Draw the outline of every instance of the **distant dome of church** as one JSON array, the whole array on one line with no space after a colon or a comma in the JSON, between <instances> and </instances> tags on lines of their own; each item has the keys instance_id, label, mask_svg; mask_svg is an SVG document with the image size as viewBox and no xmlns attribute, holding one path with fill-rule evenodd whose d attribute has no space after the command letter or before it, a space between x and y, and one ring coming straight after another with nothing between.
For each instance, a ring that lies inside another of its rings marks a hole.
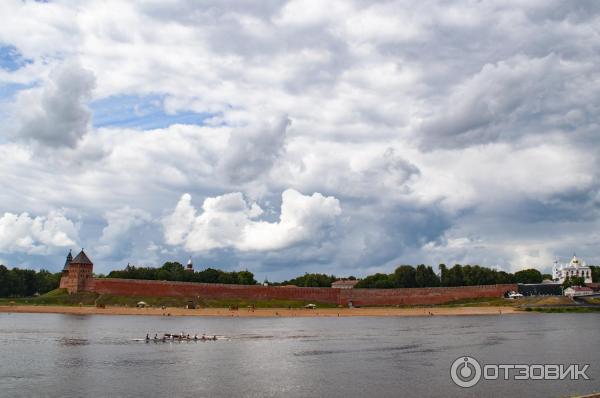
<instances>
[{"instance_id":1,"label":"distant dome of church","mask_svg":"<svg viewBox=\"0 0 600 398\"><path fill-rule=\"evenodd\" d=\"M569 264L570 267L576 267L585 266L585 264L581 264L583 263L578 259L576 255L574 255Z\"/></svg>"}]
</instances>

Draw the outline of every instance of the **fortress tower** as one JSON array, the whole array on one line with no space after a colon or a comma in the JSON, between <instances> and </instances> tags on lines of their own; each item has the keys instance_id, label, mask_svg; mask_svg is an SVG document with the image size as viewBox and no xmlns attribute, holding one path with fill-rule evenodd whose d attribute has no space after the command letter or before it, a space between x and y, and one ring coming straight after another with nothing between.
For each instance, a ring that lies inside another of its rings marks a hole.
<instances>
[{"instance_id":1,"label":"fortress tower","mask_svg":"<svg viewBox=\"0 0 600 398\"><path fill-rule=\"evenodd\" d=\"M80 291L88 290L91 281L93 276L93 264L83 250L73 259L70 251L67 257L66 262L62 274L60 285L61 288L66 288L69 293L76 293Z\"/></svg>"},{"instance_id":2,"label":"fortress tower","mask_svg":"<svg viewBox=\"0 0 600 398\"><path fill-rule=\"evenodd\" d=\"M187 264L186 270L191 272L195 271L193 269L193 266L191 256L190 257Z\"/></svg>"}]
</instances>

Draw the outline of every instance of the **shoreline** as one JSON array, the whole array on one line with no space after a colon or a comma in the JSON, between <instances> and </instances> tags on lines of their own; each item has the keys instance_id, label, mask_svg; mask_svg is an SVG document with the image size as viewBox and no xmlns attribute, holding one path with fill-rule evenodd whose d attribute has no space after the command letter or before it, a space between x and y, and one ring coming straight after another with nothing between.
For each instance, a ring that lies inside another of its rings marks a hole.
<instances>
[{"instance_id":1,"label":"shoreline","mask_svg":"<svg viewBox=\"0 0 600 398\"><path fill-rule=\"evenodd\" d=\"M402 317L488 315L523 314L528 312L518 310L514 307L505 306L441 307L427 307L407 308L385 307L338 308L306 309L296 308L292 309L284 308L259 308L251 310L245 308L233 311L226 308L205 308L197 309L171 308L162 309L158 308L112 307L101 308L86 306L81 307L75 306L56 306L50 305L46 306L26 305L0 305L0 313L49 313L79 315L118 315L151 316L177 316L216 317L358 317Z\"/></svg>"}]
</instances>

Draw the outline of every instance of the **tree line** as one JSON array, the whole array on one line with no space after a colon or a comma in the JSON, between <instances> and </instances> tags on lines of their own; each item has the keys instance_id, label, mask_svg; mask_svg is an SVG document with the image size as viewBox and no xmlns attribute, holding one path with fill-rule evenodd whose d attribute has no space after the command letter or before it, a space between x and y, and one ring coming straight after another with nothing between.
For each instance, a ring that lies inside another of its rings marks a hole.
<instances>
[{"instance_id":1,"label":"tree line","mask_svg":"<svg viewBox=\"0 0 600 398\"><path fill-rule=\"evenodd\" d=\"M378 273L366 277L358 282L355 288L395 288L467 286L516 283L541 283L545 275L534 269L526 269L513 274L475 265L464 265L457 264L450 268L443 264L439 265L439 275L435 273L432 267L422 264L415 267L408 265L400 265L392 274Z\"/></svg>"},{"instance_id":2,"label":"tree line","mask_svg":"<svg viewBox=\"0 0 600 398\"><path fill-rule=\"evenodd\" d=\"M0 265L0 297L28 297L37 294L44 294L59 287L61 272L54 273L44 270L37 271L28 269L21 269L17 268L9 269L3 265Z\"/></svg>"},{"instance_id":3,"label":"tree line","mask_svg":"<svg viewBox=\"0 0 600 398\"><path fill-rule=\"evenodd\" d=\"M271 285L282 286L289 285L293 285L301 287L331 287L331 284L338 279L336 276L317 273L305 273L304 275L288 280L278 283L274 283ZM347 279L356 279L354 276Z\"/></svg>"},{"instance_id":4,"label":"tree line","mask_svg":"<svg viewBox=\"0 0 600 398\"><path fill-rule=\"evenodd\" d=\"M137 267L129 265L123 270L112 271L105 277L112 278L155 280L178 281L190 282L230 284L253 285L257 283L252 272L248 271L235 271L229 272L211 268L200 271L188 271L180 262L166 262L160 268L146 267Z\"/></svg>"}]
</instances>

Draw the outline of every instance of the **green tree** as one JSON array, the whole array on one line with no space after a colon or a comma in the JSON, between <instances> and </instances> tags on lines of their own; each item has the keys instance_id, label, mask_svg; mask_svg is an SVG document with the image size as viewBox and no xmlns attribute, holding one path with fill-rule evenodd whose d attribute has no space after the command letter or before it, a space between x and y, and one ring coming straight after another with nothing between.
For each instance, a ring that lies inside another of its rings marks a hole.
<instances>
[{"instance_id":1,"label":"green tree","mask_svg":"<svg viewBox=\"0 0 600 398\"><path fill-rule=\"evenodd\" d=\"M255 285L257 282L254 277L253 273L246 270L244 271L237 272L237 283L243 285Z\"/></svg>"},{"instance_id":2,"label":"green tree","mask_svg":"<svg viewBox=\"0 0 600 398\"><path fill-rule=\"evenodd\" d=\"M26 291L24 275L19 268L14 268L9 271L7 285L8 283L8 297L21 297L25 295L25 289Z\"/></svg>"},{"instance_id":3,"label":"green tree","mask_svg":"<svg viewBox=\"0 0 600 398\"><path fill-rule=\"evenodd\" d=\"M415 274L415 287L435 287L440 285L440 281L438 277L433 270L431 266L426 266L423 264L417 266Z\"/></svg>"},{"instance_id":4,"label":"green tree","mask_svg":"<svg viewBox=\"0 0 600 398\"><path fill-rule=\"evenodd\" d=\"M448 269L446 265L442 263L443 264L439 264L438 267L440 271L440 285L443 286L449 286L448 283L449 283L448 276Z\"/></svg>"},{"instance_id":5,"label":"green tree","mask_svg":"<svg viewBox=\"0 0 600 398\"><path fill-rule=\"evenodd\" d=\"M446 273L445 282L446 284L442 286L464 286L464 280L463 276L462 267L460 264L455 264L452 268L448 269Z\"/></svg>"},{"instance_id":6,"label":"green tree","mask_svg":"<svg viewBox=\"0 0 600 398\"><path fill-rule=\"evenodd\" d=\"M515 278L517 283L529 284L538 283L542 283L542 274L538 270L534 269L525 269L515 273Z\"/></svg>"},{"instance_id":7,"label":"green tree","mask_svg":"<svg viewBox=\"0 0 600 398\"><path fill-rule=\"evenodd\" d=\"M36 288L38 293L43 294L55 289L58 288L60 280L61 273L51 273L45 270L41 270L35 275L36 281Z\"/></svg>"},{"instance_id":8,"label":"green tree","mask_svg":"<svg viewBox=\"0 0 600 398\"><path fill-rule=\"evenodd\" d=\"M592 282L595 283L599 283L600 281L600 266L590 266L592 275Z\"/></svg>"},{"instance_id":9,"label":"green tree","mask_svg":"<svg viewBox=\"0 0 600 398\"><path fill-rule=\"evenodd\" d=\"M282 282L281 285L294 285L302 287L331 287L331 285L337 278L333 275L320 274L316 273L308 274L310 273L305 273L304 275Z\"/></svg>"},{"instance_id":10,"label":"green tree","mask_svg":"<svg viewBox=\"0 0 600 398\"><path fill-rule=\"evenodd\" d=\"M411 288L416 286L416 271L412 266L408 265L402 265L395 269L393 276L394 286L400 288Z\"/></svg>"},{"instance_id":11,"label":"green tree","mask_svg":"<svg viewBox=\"0 0 600 398\"><path fill-rule=\"evenodd\" d=\"M4 265L0 265L0 297L8 297L9 295L9 271Z\"/></svg>"},{"instance_id":12,"label":"green tree","mask_svg":"<svg viewBox=\"0 0 600 398\"><path fill-rule=\"evenodd\" d=\"M359 281L355 286L355 288L394 288L394 283L393 279L390 275L381 273L375 273L377 274L370 275Z\"/></svg>"},{"instance_id":13,"label":"green tree","mask_svg":"<svg viewBox=\"0 0 600 398\"><path fill-rule=\"evenodd\" d=\"M576 276L567 276L562 284L563 288L567 288L573 286L585 286L585 278Z\"/></svg>"}]
</instances>

